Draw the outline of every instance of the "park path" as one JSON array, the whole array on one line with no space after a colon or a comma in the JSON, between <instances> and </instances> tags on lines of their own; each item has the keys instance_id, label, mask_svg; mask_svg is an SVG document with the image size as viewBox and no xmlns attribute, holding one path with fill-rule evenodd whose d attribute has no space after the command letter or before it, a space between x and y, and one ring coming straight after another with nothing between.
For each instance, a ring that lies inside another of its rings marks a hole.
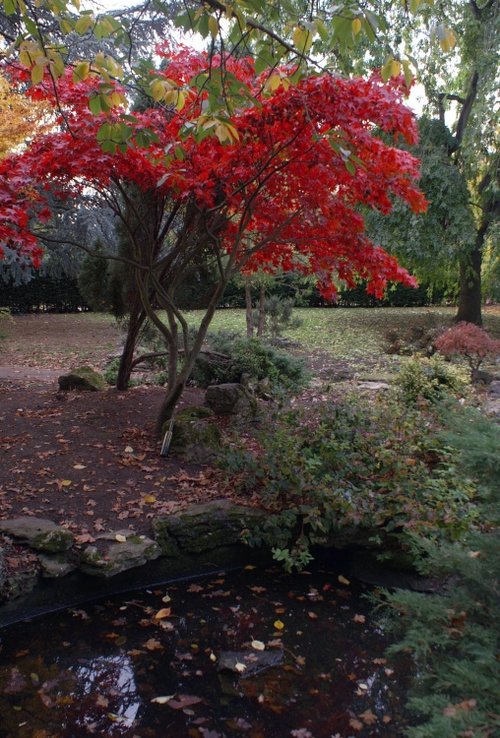
<instances>
[{"instance_id":1,"label":"park path","mask_svg":"<svg viewBox=\"0 0 500 738\"><path fill-rule=\"evenodd\" d=\"M0 380L5 380L14 381L18 380L23 381L30 381L51 382L56 381L62 372L61 370L53 369L45 369L37 367L23 366L16 365L12 366L0 366Z\"/></svg>"}]
</instances>

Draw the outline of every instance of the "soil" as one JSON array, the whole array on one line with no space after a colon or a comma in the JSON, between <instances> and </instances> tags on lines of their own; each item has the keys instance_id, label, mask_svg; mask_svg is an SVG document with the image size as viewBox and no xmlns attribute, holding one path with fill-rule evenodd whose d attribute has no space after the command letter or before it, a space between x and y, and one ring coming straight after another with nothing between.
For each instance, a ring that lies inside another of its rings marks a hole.
<instances>
[{"instance_id":1,"label":"soil","mask_svg":"<svg viewBox=\"0 0 500 738\"><path fill-rule=\"evenodd\" d=\"M110 354L117 353L120 336L114 324L92 325L74 315L34 316L17 316L9 337L1 343L0 370L0 519L29 515L48 518L71 529L82 543L103 532L129 528L139 533L151 533L151 518L177 511L190 504L233 495L218 470L159 454L160 443L154 436L154 420L165 390L156 386L140 386L121 393L112 388L103 392L59 392L57 378L63 371L84 362L102 370ZM203 404L203 391L188 387L180 404ZM217 421L223 428L228 421Z\"/></svg>"}]
</instances>

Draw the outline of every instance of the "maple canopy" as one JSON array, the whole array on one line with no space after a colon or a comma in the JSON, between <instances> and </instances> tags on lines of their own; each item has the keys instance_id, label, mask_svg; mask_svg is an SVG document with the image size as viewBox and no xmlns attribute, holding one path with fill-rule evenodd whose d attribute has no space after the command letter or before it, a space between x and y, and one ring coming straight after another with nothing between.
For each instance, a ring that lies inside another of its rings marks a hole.
<instances>
[{"instance_id":1,"label":"maple canopy","mask_svg":"<svg viewBox=\"0 0 500 738\"><path fill-rule=\"evenodd\" d=\"M0 162L0 241L38 264L42 253L35 222L49 219L47 191L64 199L76 199L90 187L104 197L116 200L116 186L134 184L140 191L181 204L191 203L210 220L217 213L217 246L223 256L231 255L232 270L295 270L316 276L323 295L333 299L338 278L351 285L360 278L367 281L369 291L380 296L389 280L415 285L413 278L389 255L366 237L361 210L369 206L387 213L395 196L408 202L416 213L425 209L425 201L416 184L419 172L417 159L396 147L399 137L414 144L417 134L413 114L403 105L401 86L396 79L385 85L378 79L342 79L326 74L308 77L295 85L289 84L286 71L275 70L274 76L256 76L251 59L212 59L212 76L224 65L224 73L240 81L242 102L249 91L260 105L242 106L229 118L203 116L204 102L211 92L206 55L183 48L175 53L164 52L163 70L152 73L151 92L158 102L129 118L130 135L127 145L114 146L112 133L122 125L123 107L97 112L92 102L101 82L91 74L79 82L70 70L55 83L48 75L27 93L34 99L51 103L58 121L52 130L36 136L24 152L8 156ZM125 96L119 85L110 83L109 96ZM16 78L23 81L29 71L18 68ZM190 136L195 127L204 135Z\"/></svg>"}]
</instances>

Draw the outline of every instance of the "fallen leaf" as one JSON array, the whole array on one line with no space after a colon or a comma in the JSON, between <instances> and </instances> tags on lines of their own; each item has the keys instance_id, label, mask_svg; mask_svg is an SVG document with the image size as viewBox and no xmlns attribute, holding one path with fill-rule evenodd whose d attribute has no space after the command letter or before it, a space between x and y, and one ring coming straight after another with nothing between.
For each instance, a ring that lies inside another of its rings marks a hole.
<instances>
[{"instance_id":1,"label":"fallen leaf","mask_svg":"<svg viewBox=\"0 0 500 738\"><path fill-rule=\"evenodd\" d=\"M117 533L115 536L115 540L118 542L123 543L125 543L127 540L126 536Z\"/></svg>"},{"instance_id":2,"label":"fallen leaf","mask_svg":"<svg viewBox=\"0 0 500 738\"><path fill-rule=\"evenodd\" d=\"M163 649L163 646L158 640L151 638L143 644L146 649L150 650L150 651Z\"/></svg>"},{"instance_id":3,"label":"fallen leaf","mask_svg":"<svg viewBox=\"0 0 500 738\"><path fill-rule=\"evenodd\" d=\"M353 617L353 621L357 623L365 623L366 619L367 618L363 615L355 614Z\"/></svg>"},{"instance_id":4,"label":"fallen leaf","mask_svg":"<svg viewBox=\"0 0 500 738\"><path fill-rule=\"evenodd\" d=\"M314 612L313 611L309 611L308 613L308 617L313 620L318 619L318 615Z\"/></svg>"},{"instance_id":5,"label":"fallen leaf","mask_svg":"<svg viewBox=\"0 0 500 738\"><path fill-rule=\"evenodd\" d=\"M242 672L246 671L247 667L246 665L240 662L236 662L235 667L234 665L235 670L239 672L240 673L244 673Z\"/></svg>"},{"instance_id":6,"label":"fallen leaf","mask_svg":"<svg viewBox=\"0 0 500 738\"><path fill-rule=\"evenodd\" d=\"M150 702L153 703L162 704L166 704L168 703L175 698L175 695L170 695L166 696L159 696L151 699Z\"/></svg>"},{"instance_id":7,"label":"fallen leaf","mask_svg":"<svg viewBox=\"0 0 500 738\"><path fill-rule=\"evenodd\" d=\"M153 504L157 499L155 496L151 495L147 495L143 497L143 501L148 504Z\"/></svg>"},{"instance_id":8,"label":"fallen leaf","mask_svg":"<svg viewBox=\"0 0 500 738\"><path fill-rule=\"evenodd\" d=\"M278 619L279 620L274 621L273 626L278 630L283 630L285 626L285 625L282 621Z\"/></svg>"},{"instance_id":9,"label":"fallen leaf","mask_svg":"<svg viewBox=\"0 0 500 738\"><path fill-rule=\"evenodd\" d=\"M154 618L158 620L169 617L171 614L171 608L162 608L155 614Z\"/></svg>"},{"instance_id":10,"label":"fallen leaf","mask_svg":"<svg viewBox=\"0 0 500 738\"><path fill-rule=\"evenodd\" d=\"M377 717L369 708L362 713L357 716L367 725L372 725L376 723L377 721Z\"/></svg>"},{"instance_id":11,"label":"fallen leaf","mask_svg":"<svg viewBox=\"0 0 500 738\"><path fill-rule=\"evenodd\" d=\"M361 731L364 727L362 722L355 718L349 719L349 723L350 727L357 731Z\"/></svg>"},{"instance_id":12,"label":"fallen leaf","mask_svg":"<svg viewBox=\"0 0 500 738\"><path fill-rule=\"evenodd\" d=\"M73 465L73 468L77 470L81 470L86 468L86 465L80 464L77 464Z\"/></svg>"},{"instance_id":13,"label":"fallen leaf","mask_svg":"<svg viewBox=\"0 0 500 738\"><path fill-rule=\"evenodd\" d=\"M168 706L176 710L184 709L192 705L202 702L202 698L196 696L190 695L178 695L177 699L171 698L168 702Z\"/></svg>"},{"instance_id":14,"label":"fallen leaf","mask_svg":"<svg viewBox=\"0 0 500 738\"><path fill-rule=\"evenodd\" d=\"M345 577L343 575L339 575L338 578L339 583L346 585L350 585L350 580L349 580Z\"/></svg>"},{"instance_id":15,"label":"fallen leaf","mask_svg":"<svg viewBox=\"0 0 500 738\"><path fill-rule=\"evenodd\" d=\"M251 645L253 649L260 651L264 651L265 649L265 645L262 641L258 640L252 640Z\"/></svg>"}]
</instances>

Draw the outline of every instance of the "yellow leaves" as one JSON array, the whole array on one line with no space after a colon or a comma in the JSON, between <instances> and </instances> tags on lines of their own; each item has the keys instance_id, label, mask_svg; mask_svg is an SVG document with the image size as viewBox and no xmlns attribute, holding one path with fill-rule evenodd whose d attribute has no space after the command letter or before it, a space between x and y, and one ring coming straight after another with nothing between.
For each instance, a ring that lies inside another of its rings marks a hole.
<instances>
[{"instance_id":1,"label":"yellow leaves","mask_svg":"<svg viewBox=\"0 0 500 738\"><path fill-rule=\"evenodd\" d=\"M92 27L95 22L95 19L92 13L85 13L87 14L82 14L78 20L75 24L74 30L80 35L84 34Z\"/></svg>"},{"instance_id":2,"label":"yellow leaves","mask_svg":"<svg viewBox=\"0 0 500 738\"><path fill-rule=\"evenodd\" d=\"M218 36L219 32L219 25L217 20L214 16L210 15L208 19L208 28L213 39L214 39Z\"/></svg>"},{"instance_id":3,"label":"yellow leaves","mask_svg":"<svg viewBox=\"0 0 500 738\"><path fill-rule=\"evenodd\" d=\"M127 539L125 535L117 533L115 536L115 540L118 542L123 543L125 543Z\"/></svg>"},{"instance_id":4,"label":"yellow leaves","mask_svg":"<svg viewBox=\"0 0 500 738\"><path fill-rule=\"evenodd\" d=\"M303 26L297 25L292 35L293 44L301 54L307 53L310 48L312 44L313 39L313 35L311 31L307 28Z\"/></svg>"},{"instance_id":5,"label":"yellow leaves","mask_svg":"<svg viewBox=\"0 0 500 738\"><path fill-rule=\"evenodd\" d=\"M401 62L393 57L391 54L386 59L384 64L381 68L381 77L384 82L387 82L390 78L394 78L399 76L401 72L402 66ZM407 77L408 69L407 63L403 63L405 74L405 78L408 83ZM410 74L410 82L411 80L411 72Z\"/></svg>"},{"instance_id":6,"label":"yellow leaves","mask_svg":"<svg viewBox=\"0 0 500 738\"><path fill-rule=\"evenodd\" d=\"M171 614L171 608L162 608L155 614L154 619L159 620L169 617Z\"/></svg>"},{"instance_id":7,"label":"yellow leaves","mask_svg":"<svg viewBox=\"0 0 500 738\"><path fill-rule=\"evenodd\" d=\"M198 130L201 131L213 132L221 143L232 143L239 140L239 135L237 130L234 125L230 123L227 119L221 117L202 115L198 120Z\"/></svg>"},{"instance_id":8,"label":"yellow leaves","mask_svg":"<svg viewBox=\"0 0 500 738\"><path fill-rule=\"evenodd\" d=\"M351 25L352 27L352 32L354 37L358 35L358 34L361 30L362 26L362 21L358 18L354 18Z\"/></svg>"},{"instance_id":9,"label":"yellow leaves","mask_svg":"<svg viewBox=\"0 0 500 738\"><path fill-rule=\"evenodd\" d=\"M153 495L146 495L142 498L145 504L153 504L156 502L157 498Z\"/></svg>"},{"instance_id":10,"label":"yellow leaves","mask_svg":"<svg viewBox=\"0 0 500 738\"><path fill-rule=\"evenodd\" d=\"M443 36L439 41L440 47L445 53L451 50L455 46L456 42L456 37L454 33L451 29L445 29L445 32Z\"/></svg>"},{"instance_id":11,"label":"yellow leaves","mask_svg":"<svg viewBox=\"0 0 500 738\"><path fill-rule=\"evenodd\" d=\"M83 81L87 79L90 73L90 62L79 62L75 67L73 71L73 79L75 82L79 81Z\"/></svg>"},{"instance_id":12,"label":"yellow leaves","mask_svg":"<svg viewBox=\"0 0 500 738\"><path fill-rule=\"evenodd\" d=\"M172 105L179 113L184 107L186 102L187 96L183 90L177 86L175 82L167 78L156 78L150 85L150 89L151 95L156 102L163 102L167 105Z\"/></svg>"},{"instance_id":13,"label":"yellow leaves","mask_svg":"<svg viewBox=\"0 0 500 738\"><path fill-rule=\"evenodd\" d=\"M280 631L284 629L285 628L285 624L280 620L279 619L275 621L274 620L273 626L274 624L275 629Z\"/></svg>"}]
</instances>

